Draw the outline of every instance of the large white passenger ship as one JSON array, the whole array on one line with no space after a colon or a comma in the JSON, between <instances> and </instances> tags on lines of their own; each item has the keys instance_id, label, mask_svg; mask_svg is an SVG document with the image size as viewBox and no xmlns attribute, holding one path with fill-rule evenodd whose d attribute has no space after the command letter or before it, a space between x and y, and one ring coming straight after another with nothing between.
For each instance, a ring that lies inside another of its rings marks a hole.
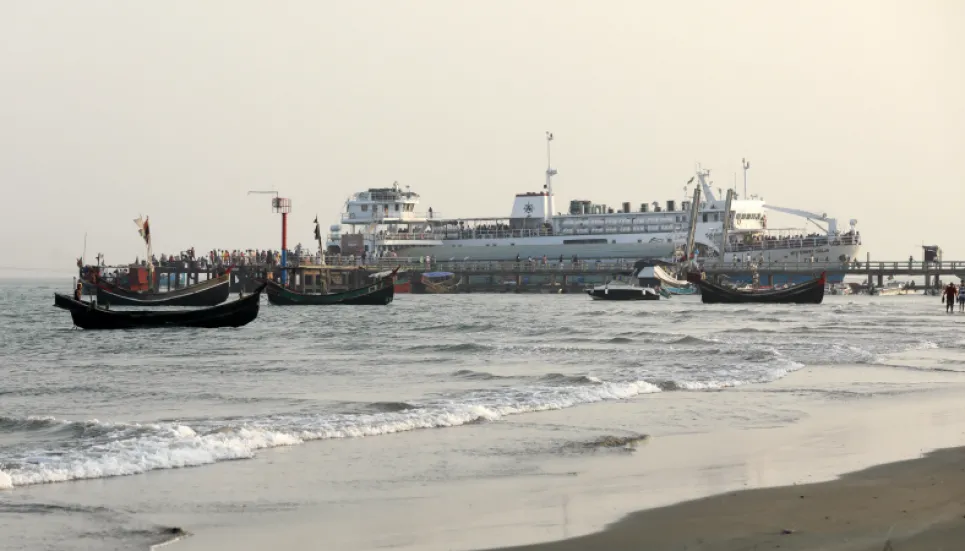
<instances>
[{"instance_id":1,"label":"large white passenger ship","mask_svg":"<svg viewBox=\"0 0 965 551\"><path fill-rule=\"evenodd\" d=\"M635 206L628 202L613 206L572 199L567 212L557 212L551 179L556 173L549 161L552 136L548 132L544 190L517 194L508 217L450 218L430 209L420 210L420 195L395 183L391 187L370 189L354 194L346 201L340 224L332 226L327 246L330 253L373 256L431 257L437 260L507 260L533 258L594 260L599 259L670 259L681 256L687 240L692 206L690 200L642 203ZM852 219L846 232L839 228L836 220L822 214L767 205L761 198L734 198L731 203L731 222L724 258L726 262L848 261L857 257L861 241ZM700 185L702 192L695 232L695 255L719 258L726 201L714 193L709 171L699 168L687 184ZM801 228L768 228L767 217L769 211L795 215L802 220Z\"/></svg>"}]
</instances>

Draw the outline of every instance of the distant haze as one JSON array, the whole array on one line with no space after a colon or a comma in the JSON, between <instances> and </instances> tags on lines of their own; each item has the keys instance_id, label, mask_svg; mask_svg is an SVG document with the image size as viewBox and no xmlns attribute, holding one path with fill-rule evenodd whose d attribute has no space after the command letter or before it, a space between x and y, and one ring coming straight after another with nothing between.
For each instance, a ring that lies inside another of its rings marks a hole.
<instances>
[{"instance_id":1,"label":"distant haze","mask_svg":"<svg viewBox=\"0 0 965 551\"><path fill-rule=\"evenodd\" d=\"M0 265L70 272L87 236L87 260L102 251L110 264L131 261L145 253L132 219L149 214L156 254L195 249L278 248L281 218L271 213L269 196L246 196L248 190L276 189L294 201L288 239L312 247L312 221L317 213L326 233L352 192L397 181L422 194L422 206L447 216L506 216L514 193L541 189L545 167L544 131L553 131L558 211L576 198L614 205L680 199L697 162L711 169L716 188L732 185L743 156L750 160L749 189L773 204L829 213L842 223L856 217L867 251L882 261L920 255L921 241L942 245L946 259L965 260L965 188L961 163L965 149L965 1L697 1L683 2L530 0L370 2L295 2L207 1L129 2L38 0L0 4L0 182L4 207L0 219Z\"/></svg>"}]
</instances>

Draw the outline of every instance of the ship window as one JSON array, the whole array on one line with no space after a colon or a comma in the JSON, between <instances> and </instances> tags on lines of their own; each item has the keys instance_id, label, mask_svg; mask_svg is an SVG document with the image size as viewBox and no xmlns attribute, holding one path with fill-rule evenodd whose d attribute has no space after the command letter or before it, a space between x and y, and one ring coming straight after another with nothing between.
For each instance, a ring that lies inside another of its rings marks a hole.
<instances>
[{"instance_id":1,"label":"ship window","mask_svg":"<svg viewBox=\"0 0 965 551\"><path fill-rule=\"evenodd\" d=\"M361 211L363 212L367 212L368 210L368 205L361 205Z\"/></svg>"},{"instance_id":2,"label":"ship window","mask_svg":"<svg viewBox=\"0 0 965 551\"><path fill-rule=\"evenodd\" d=\"M395 204L395 207L394 209L397 213L399 210L399 205L397 204Z\"/></svg>"}]
</instances>

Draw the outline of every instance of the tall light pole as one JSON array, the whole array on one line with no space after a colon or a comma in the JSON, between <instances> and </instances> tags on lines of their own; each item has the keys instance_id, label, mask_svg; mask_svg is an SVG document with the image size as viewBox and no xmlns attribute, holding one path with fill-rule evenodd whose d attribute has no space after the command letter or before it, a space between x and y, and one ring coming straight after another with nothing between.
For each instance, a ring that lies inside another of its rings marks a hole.
<instances>
[{"instance_id":1,"label":"tall light pole","mask_svg":"<svg viewBox=\"0 0 965 551\"><path fill-rule=\"evenodd\" d=\"M272 209L274 213L280 213L282 217L281 259L281 282L284 286L287 282L287 216L291 211L291 199L279 197L277 191L249 191L248 194L271 194L275 196L272 200Z\"/></svg>"}]
</instances>

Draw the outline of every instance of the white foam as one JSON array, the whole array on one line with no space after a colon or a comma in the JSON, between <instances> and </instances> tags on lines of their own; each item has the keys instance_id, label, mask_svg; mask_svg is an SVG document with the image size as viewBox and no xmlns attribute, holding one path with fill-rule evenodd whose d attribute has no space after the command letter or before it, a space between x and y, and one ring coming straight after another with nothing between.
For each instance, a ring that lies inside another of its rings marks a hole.
<instances>
[{"instance_id":1,"label":"white foam","mask_svg":"<svg viewBox=\"0 0 965 551\"><path fill-rule=\"evenodd\" d=\"M427 428L453 427L482 420L495 421L509 415L566 408L581 404L630 398L641 394L661 392L655 385L642 381L622 383L606 382L591 386L543 387L528 390L518 389L511 394L495 396L491 394L466 395L460 403L442 402L406 411L363 415L287 416L252 420L240 427L219 427L206 431L179 424L146 425L87 421L126 435L137 428L136 437L121 438L97 445L88 444L64 456L46 457L44 461L28 462L25 457L17 458L22 467L8 470L0 479L0 486L18 486L74 480L138 474L153 470L198 466L228 460L250 458L260 449L294 445L310 440L374 436Z\"/></svg>"},{"instance_id":2,"label":"white foam","mask_svg":"<svg viewBox=\"0 0 965 551\"><path fill-rule=\"evenodd\" d=\"M0 471L0 490L11 489L13 488L13 483L12 478L8 474L1 470Z\"/></svg>"},{"instance_id":3,"label":"white foam","mask_svg":"<svg viewBox=\"0 0 965 551\"><path fill-rule=\"evenodd\" d=\"M773 368L755 378L701 381L675 381L676 386L683 390L697 391L708 390L717 390L736 387L749 384L768 383L782 378L793 372L802 368L806 365L798 362L787 361L787 367L781 368Z\"/></svg>"}]
</instances>

